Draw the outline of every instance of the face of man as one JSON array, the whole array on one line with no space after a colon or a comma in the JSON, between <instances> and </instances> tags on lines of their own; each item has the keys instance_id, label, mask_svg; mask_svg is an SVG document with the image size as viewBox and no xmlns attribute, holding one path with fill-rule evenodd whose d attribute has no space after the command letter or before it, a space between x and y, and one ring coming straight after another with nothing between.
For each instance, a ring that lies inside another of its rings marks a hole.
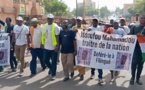
<instances>
[{"instance_id":1,"label":"face of man","mask_svg":"<svg viewBox=\"0 0 145 90\"><path fill-rule=\"evenodd\" d=\"M126 25L125 24L125 20L120 20L121 27L122 26Z\"/></svg>"},{"instance_id":2,"label":"face of man","mask_svg":"<svg viewBox=\"0 0 145 90\"><path fill-rule=\"evenodd\" d=\"M78 19L77 22L77 26L81 27L81 20Z\"/></svg>"},{"instance_id":3,"label":"face of man","mask_svg":"<svg viewBox=\"0 0 145 90\"><path fill-rule=\"evenodd\" d=\"M34 28L36 28L38 23L37 22L33 22L31 23Z\"/></svg>"},{"instance_id":4,"label":"face of man","mask_svg":"<svg viewBox=\"0 0 145 90\"><path fill-rule=\"evenodd\" d=\"M50 26L53 22L55 20L52 18L47 18L47 21Z\"/></svg>"},{"instance_id":5,"label":"face of man","mask_svg":"<svg viewBox=\"0 0 145 90\"><path fill-rule=\"evenodd\" d=\"M19 20L17 20L18 27L19 25L20 27L23 23L23 21Z\"/></svg>"},{"instance_id":6,"label":"face of man","mask_svg":"<svg viewBox=\"0 0 145 90\"><path fill-rule=\"evenodd\" d=\"M126 63L127 57L128 56L122 55L121 60L121 65L124 65Z\"/></svg>"},{"instance_id":7,"label":"face of man","mask_svg":"<svg viewBox=\"0 0 145 90\"><path fill-rule=\"evenodd\" d=\"M142 16L141 16L140 20L140 24L144 26L145 26L145 15L144 15Z\"/></svg>"},{"instance_id":8,"label":"face of man","mask_svg":"<svg viewBox=\"0 0 145 90\"><path fill-rule=\"evenodd\" d=\"M6 19L6 24L9 25L11 24L11 21L8 19Z\"/></svg>"},{"instance_id":9,"label":"face of man","mask_svg":"<svg viewBox=\"0 0 145 90\"><path fill-rule=\"evenodd\" d=\"M65 22L65 20L62 24L63 29L67 29L68 27L68 22Z\"/></svg>"},{"instance_id":10,"label":"face of man","mask_svg":"<svg viewBox=\"0 0 145 90\"><path fill-rule=\"evenodd\" d=\"M112 24L113 26L114 20L110 20L110 24Z\"/></svg>"},{"instance_id":11,"label":"face of man","mask_svg":"<svg viewBox=\"0 0 145 90\"><path fill-rule=\"evenodd\" d=\"M118 22L114 22L113 25L114 29L118 29L119 27L119 26Z\"/></svg>"},{"instance_id":12,"label":"face of man","mask_svg":"<svg viewBox=\"0 0 145 90\"><path fill-rule=\"evenodd\" d=\"M83 51L82 56L82 60L86 60L88 52L87 51Z\"/></svg>"},{"instance_id":13,"label":"face of man","mask_svg":"<svg viewBox=\"0 0 145 90\"><path fill-rule=\"evenodd\" d=\"M98 25L98 20L93 20L92 25L93 23L93 27L97 27Z\"/></svg>"}]
</instances>

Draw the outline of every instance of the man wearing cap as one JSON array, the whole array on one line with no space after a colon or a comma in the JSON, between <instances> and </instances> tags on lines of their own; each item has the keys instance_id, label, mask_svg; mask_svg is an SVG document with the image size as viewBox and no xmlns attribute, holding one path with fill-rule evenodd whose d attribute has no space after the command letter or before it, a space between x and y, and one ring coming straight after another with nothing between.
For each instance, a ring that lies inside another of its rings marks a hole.
<instances>
[{"instance_id":1,"label":"man wearing cap","mask_svg":"<svg viewBox=\"0 0 145 90\"><path fill-rule=\"evenodd\" d=\"M36 61L37 57L39 58L42 69L42 71L44 71L46 67L44 62L43 59L43 49L41 47L41 40L42 28L38 23L38 19L36 18L34 18L31 20L32 24L31 22L32 26L30 28L31 42L30 46L31 48L30 49L32 57L32 59L30 63L30 67L31 73L30 77L34 77L32 76L36 75L37 71L36 72L37 63L36 65L37 59Z\"/></svg>"},{"instance_id":2,"label":"man wearing cap","mask_svg":"<svg viewBox=\"0 0 145 90\"><path fill-rule=\"evenodd\" d=\"M24 71L24 67L25 69L26 67L27 62L25 62L24 58L26 46L27 46L27 49L29 49L29 28L25 25L23 23L23 18L19 16L15 19L17 20L17 25L14 26L14 32L11 44L14 42L15 42L15 50L16 58L20 61L21 65L20 70L20 74L21 76Z\"/></svg>"},{"instance_id":3,"label":"man wearing cap","mask_svg":"<svg viewBox=\"0 0 145 90\"><path fill-rule=\"evenodd\" d=\"M120 29L121 27L124 31L126 36L130 31L130 30L128 26L126 26L126 22L125 18L121 18L123 19L120 19Z\"/></svg>"},{"instance_id":4,"label":"man wearing cap","mask_svg":"<svg viewBox=\"0 0 145 90\"><path fill-rule=\"evenodd\" d=\"M92 31L101 31L102 33L102 29L99 25L98 27L98 20L99 19L95 18L92 20L92 26L88 28L90 29L87 30ZM99 83L103 83L103 79L102 81L103 77L102 74L103 76L103 70L102 69L98 69L98 73L99 73L98 77L99 79ZM95 74L95 68L91 68L91 75L90 79L93 79Z\"/></svg>"},{"instance_id":5,"label":"man wearing cap","mask_svg":"<svg viewBox=\"0 0 145 90\"><path fill-rule=\"evenodd\" d=\"M44 46L44 50L43 59L45 62L48 68L50 69L48 73L51 77L50 79L53 80L55 79L57 66L57 53L59 49L59 35L60 31L58 25L54 23L54 16L52 14L48 14L47 17L47 21L48 23L44 25L42 31L42 35L41 39L42 43ZM50 60L51 58L51 62Z\"/></svg>"},{"instance_id":6,"label":"man wearing cap","mask_svg":"<svg viewBox=\"0 0 145 90\"><path fill-rule=\"evenodd\" d=\"M83 30L87 30L87 27L82 25L82 17L78 17L77 20L77 25L72 28L72 30L74 30L77 34L77 30L80 30L78 29ZM84 80L85 71L85 67L81 66L76 66L77 70L79 71L79 75L77 76L80 76L80 80Z\"/></svg>"}]
</instances>

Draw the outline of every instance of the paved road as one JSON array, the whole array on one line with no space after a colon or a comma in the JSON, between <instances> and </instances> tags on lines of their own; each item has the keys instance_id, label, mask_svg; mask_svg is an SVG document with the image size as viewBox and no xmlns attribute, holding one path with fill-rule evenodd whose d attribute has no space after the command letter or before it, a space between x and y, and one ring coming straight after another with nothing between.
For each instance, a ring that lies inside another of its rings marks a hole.
<instances>
[{"instance_id":1,"label":"paved road","mask_svg":"<svg viewBox=\"0 0 145 90\"><path fill-rule=\"evenodd\" d=\"M104 79L105 83L103 83L103 85L96 84L98 83L97 78L97 72L96 70L96 75L95 79L91 80L89 79L90 75L90 69L87 69L84 81L79 81L79 78L75 76L74 78L66 82L62 82L63 76L62 66L61 63L58 65L57 74L57 79L54 81L50 81L47 75L48 71L48 69L43 72L39 72L41 71L41 68L39 64L38 65L38 73L35 77L31 78L29 78L30 73L29 66L26 69L23 77L19 77L18 74L19 74L18 72L12 73L9 72L9 69L6 69L5 72L1 73L0 74L0 90L101 90L99 89L104 90L145 90L145 68L144 68L142 76L142 80L144 83L144 85L140 86L136 84L134 86L130 86L129 83L130 76L129 72L122 71L116 81L113 83L110 82L110 73L108 70L104 70ZM26 60L31 60L31 57L26 57ZM75 71L75 75L79 74L77 73L79 72Z\"/></svg>"}]
</instances>

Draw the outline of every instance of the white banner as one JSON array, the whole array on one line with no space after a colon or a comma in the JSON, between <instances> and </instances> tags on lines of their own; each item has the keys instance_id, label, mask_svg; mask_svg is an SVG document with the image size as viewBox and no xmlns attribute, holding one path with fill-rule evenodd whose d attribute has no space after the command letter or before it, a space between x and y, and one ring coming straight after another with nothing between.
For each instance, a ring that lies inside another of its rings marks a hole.
<instances>
[{"instance_id":1,"label":"white banner","mask_svg":"<svg viewBox=\"0 0 145 90\"><path fill-rule=\"evenodd\" d=\"M0 33L0 66L9 65L10 49L10 39L8 35L8 33Z\"/></svg>"},{"instance_id":2,"label":"white banner","mask_svg":"<svg viewBox=\"0 0 145 90\"><path fill-rule=\"evenodd\" d=\"M77 48L78 52L76 58L76 64L80 66L82 66L94 68L100 69L117 70L129 70L131 65L133 54L137 38L135 35L127 35L122 37L122 36L111 34L107 34L102 32L96 31L97 32L91 31L86 31L78 30L77 35L76 33L77 44Z\"/></svg>"}]
</instances>

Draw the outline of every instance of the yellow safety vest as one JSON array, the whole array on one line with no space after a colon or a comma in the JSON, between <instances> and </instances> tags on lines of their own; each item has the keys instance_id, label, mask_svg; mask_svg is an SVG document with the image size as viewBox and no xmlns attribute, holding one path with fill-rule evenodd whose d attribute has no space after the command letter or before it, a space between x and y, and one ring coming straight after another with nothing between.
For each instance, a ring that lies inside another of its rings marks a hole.
<instances>
[{"instance_id":1,"label":"yellow safety vest","mask_svg":"<svg viewBox=\"0 0 145 90\"><path fill-rule=\"evenodd\" d=\"M51 29L52 33L51 37L52 35L52 45L55 46L57 45L57 42L55 34L55 24L53 22ZM46 34L47 32L45 30L48 24L44 24L46 25L43 25L42 30L42 35L41 39L43 46L45 43L46 38Z\"/></svg>"}]
</instances>

